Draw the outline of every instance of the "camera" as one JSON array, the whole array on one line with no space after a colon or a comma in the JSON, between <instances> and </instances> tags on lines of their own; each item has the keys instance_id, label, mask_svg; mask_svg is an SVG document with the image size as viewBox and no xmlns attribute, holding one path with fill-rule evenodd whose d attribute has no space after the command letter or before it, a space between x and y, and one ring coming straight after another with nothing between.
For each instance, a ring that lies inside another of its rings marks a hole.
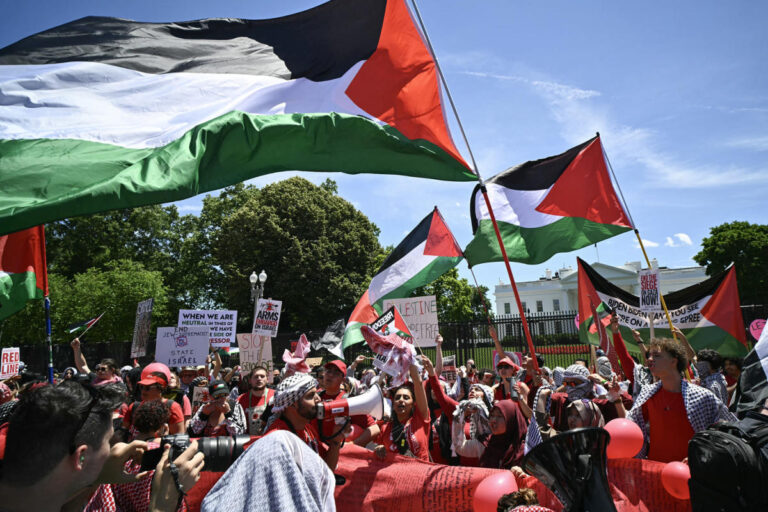
<instances>
[{"instance_id":1,"label":"camera","mask_svg":"<svg viewBox=\"0 0 768 512\"><path fill-rule=\"evenodd\" d=\"M515 386L518 382L518 379L515 377L511 377L506 379L510 384L510 399L514 401L518 401L519 399L519 394L517 390L516 391Z\"/></svg>"},{"instance_id":2,"label":"camera","mask_svg":"<svg viewBox=\"0 0 768 512\"><path fill-rule=\"evenodd\" d=\"M213 437L204 437L197 440L198 452L203 454L205 458L204 471L223 472L243 453L245 446L251 439L249 435L237 435L230 437L225 436ZM185 434L162 436L160 448L147 451L142 458L141 471L155 469L160 460L165 446L170 444L169 460L174 460L190 446L190 437Z\"/></svg>"}]
</instances>

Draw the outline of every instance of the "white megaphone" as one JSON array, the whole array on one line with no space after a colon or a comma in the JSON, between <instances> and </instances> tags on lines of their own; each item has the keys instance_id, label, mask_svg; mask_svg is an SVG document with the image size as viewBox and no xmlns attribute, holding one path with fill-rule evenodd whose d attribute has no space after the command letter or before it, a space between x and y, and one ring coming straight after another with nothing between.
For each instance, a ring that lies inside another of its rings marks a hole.
<instances>
[{"instance_id":1,"label":"white megaphone","mask_svg":"<svg viewBox=\"0 0 768 512\"><path fill-rule=\"evenodd\" d=\"M381 390L378 385L374 385L364 393L355 397L339 399L323 403L317 404L317 418L321 420L328 418L341 417L346 417L358 415L369 415L378 420L384 416L385 408L384 398Z\"/></svg>"}]
</instances>

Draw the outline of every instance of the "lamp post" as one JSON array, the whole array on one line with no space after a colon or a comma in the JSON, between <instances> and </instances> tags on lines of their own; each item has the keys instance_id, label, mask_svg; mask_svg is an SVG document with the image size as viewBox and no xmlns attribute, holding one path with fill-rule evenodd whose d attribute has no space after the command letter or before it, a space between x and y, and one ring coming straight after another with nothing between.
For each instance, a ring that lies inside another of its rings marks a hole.
<instances>
[{"instance_id":1,"label":"lamp post","mask_svg":"<svg viewBox=\"0 0 768 512\"><path fill-rule=\"evenodd\" d=\"M249 275L249 279L251 286L251 299L254 304L254 322L255 324L256 315L258 304L258 299L263 297L264 287L267 277L266 271L262 270L258 276L254 270L250 276Z\"/></svg>"}]
</instances>

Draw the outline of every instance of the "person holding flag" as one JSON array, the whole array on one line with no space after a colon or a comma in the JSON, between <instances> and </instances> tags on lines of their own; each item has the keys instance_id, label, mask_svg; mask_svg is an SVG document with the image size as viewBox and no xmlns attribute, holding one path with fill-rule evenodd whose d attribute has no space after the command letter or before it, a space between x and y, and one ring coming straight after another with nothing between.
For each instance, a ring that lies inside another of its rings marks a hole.
<instances>
[{"instance_id":1,"label":"person holding flag","mask_svg":"<svg viewBox=\"0 0 768 512\"><path fill-rule=\"evenodd\" d=\"M76 338L71 342L71 346L74 352L74 359L77 370L80 374L90 375L93 379L93 386L103 386L112 383L123 383L122 378L118 375L116 362L110 358L106 358L101 360L95 369L95 373L91 371L81 350L80 342L80 338Z\"/></svg>"}]
</instances>

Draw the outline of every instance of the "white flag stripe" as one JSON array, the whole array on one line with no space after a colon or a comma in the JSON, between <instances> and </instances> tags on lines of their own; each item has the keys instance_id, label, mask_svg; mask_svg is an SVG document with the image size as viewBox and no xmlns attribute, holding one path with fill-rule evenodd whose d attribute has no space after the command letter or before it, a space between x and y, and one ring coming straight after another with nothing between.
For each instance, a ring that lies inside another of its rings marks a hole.
<instances>
[{"instance_id":1,"label":"white flag stripe","mask_svg":"<svg viewBox=\"0 0 768 512\"><path fill-rule=\"evenodd\" d=\"M768 327L764 327L762 332L760 338L754 348L757 356L760 361L762 367L767 381L768 379Z\"/></svg>"},{"instance_id":2,"label":"white flag stripe","mask_svg":"<svg viewBox=\"0 0 768 512\"><path fill-rule=\"evenodd\" d=\"M487 186L488 195L497 221L517 225L523 228L537 228L548 225L562 218L561 216L540 213L534 209L542 201L550 189L527 191L514 190L491 182ZM475 212L477 220L490 220L490 216L484 199L479 192L476 196Z\"/></svg>"},{"instance_id":3,"label":"white flag stripe","mask_svg":"<svg viewBox=\"0 0 768 512\"><path fill-rule=\"evenodd\" d=\"M426 244L425 240L402 258L373 278L369 286L369 300L372 305L391 292L404 284L414 277L417 273L425 268L435 260L436 256L424 255Z\"/></svg>"},{"instance_id":4,"label":"white flag stripe","mask_svg":"<svg viewBox=\"0 0 768 512\"><path fill-rule=\"evenodd\" d=\"M272 77L234 74L186 73L149 74L101 63L85 62L45 65L0 65L0 139L74 139L106 143L134 149L160 147L173 141L195 126L232 111L240 111L255 114L312 113L334 112L371 117L355 105L345 92L363 62L357 63L343 76L335 80L316 82L305 79L288 80Z\"/></svg>"}]
</instances>

